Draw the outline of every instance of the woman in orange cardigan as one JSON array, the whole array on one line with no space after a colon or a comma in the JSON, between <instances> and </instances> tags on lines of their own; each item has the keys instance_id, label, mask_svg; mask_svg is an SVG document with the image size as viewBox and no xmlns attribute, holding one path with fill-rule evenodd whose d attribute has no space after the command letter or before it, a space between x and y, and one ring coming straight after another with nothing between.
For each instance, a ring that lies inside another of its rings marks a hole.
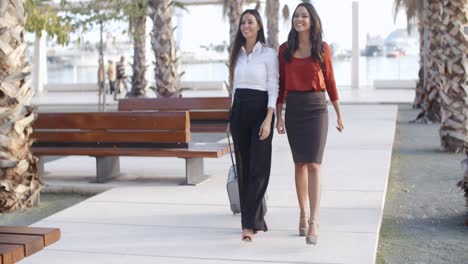
<instances>
[{"instance_id":1,"label":"woman in orange cardigan","mask_svg":"<svg viewBox=\"0 0 468 264\"><path fill-rule=\"evenodd\" d=\"M296 7L292 20L292 27L286 43L282 44L279 51L280 79L279 95L277 103L277 129L279 134L287 134L295 165L295 174L296 190L300 209L299 234L306 237L306 244L316 244L318 237L318 211L320 203L321 185L321 179L320 172L323 154L328 132L328 114L325 94L326 90L337 115L337 131L342 132L344 128L340 110L337 91L332 67L330 46L322 40L322 28L320 19L314 7L309 3L301 3ZM282 111L286 99L285 123L282 117ZM309 202L310 217L307 217L307 202Z\"/></svg>"}]
</instances>

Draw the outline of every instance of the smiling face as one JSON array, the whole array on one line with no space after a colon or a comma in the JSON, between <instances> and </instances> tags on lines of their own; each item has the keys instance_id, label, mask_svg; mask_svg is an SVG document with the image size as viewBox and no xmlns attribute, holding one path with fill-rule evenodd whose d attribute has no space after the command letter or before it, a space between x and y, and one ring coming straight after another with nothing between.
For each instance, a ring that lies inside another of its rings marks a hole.
<instances>
[{"instance_id":1,"label":"smiling face","mask_svg":"<svg viewBox=\"0 0 468 264\"><path fill-rule=\"evenodd\" d=\"M254 15L253 15L249 13L245 13L241 19L241 23L240 28L242 34L245 39L251 39L256 40L258 32L261 28L261 27Z\"/></svg>"},{"instance_id":2,"label":"smiling face","mask_svg":"<svg viewBox=\"0 0 468 264\"><path fill-rule=\"evenodd\" d=\"M303 6L299 6L294 13L293 22L294 29L298 32L300 32L309 31L311 27L311 20L310 15L307 9Z\"/></svg>"}]
</instances>

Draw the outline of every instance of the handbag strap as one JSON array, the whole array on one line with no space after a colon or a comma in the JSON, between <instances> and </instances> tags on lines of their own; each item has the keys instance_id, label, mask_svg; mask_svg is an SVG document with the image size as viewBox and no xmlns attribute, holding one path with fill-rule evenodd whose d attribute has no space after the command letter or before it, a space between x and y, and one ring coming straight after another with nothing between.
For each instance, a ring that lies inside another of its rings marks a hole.
<instances>
[{"instance_id":1,"label":"handbag strap","mask_svg":"<svg viewBox=\"0 0 468 264\"><path fill-rule=\"evenodd\" d=\"M226 132L228 140L230 155L232 164L234 171L234 173L237 179L237 175L236 166L234 160L234 158L232 152L231 146L230 135L228 130L226 130Z\"/></svg>"}]
</instances>

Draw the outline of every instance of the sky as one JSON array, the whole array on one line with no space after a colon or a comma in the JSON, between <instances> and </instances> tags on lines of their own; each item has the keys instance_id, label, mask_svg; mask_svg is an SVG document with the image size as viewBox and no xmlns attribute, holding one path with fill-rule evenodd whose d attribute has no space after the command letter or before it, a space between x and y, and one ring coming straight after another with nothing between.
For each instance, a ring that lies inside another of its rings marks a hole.
<instances>
[{"instance_id":1,"label":"sky","mask_svg":"<svg viewBox=\"0 0 468 264\"><path fill-rule=\"evenodd\" d=\"M229 36L229 24L227 19L222 17L222 5L209 5L205 6L189 6L187 11L178 10L179 17L175 16L173 20L174 26L178 25L178 29L183 33L175 36L181 39L181 51L195 51L199 49L201 45L220 44L224 41L228 42ZM366 34L376 35L380 35L385 38L389 33L398 28L406 28L406 18L403 12L399 13L395 22L393 16L393 0L354 0L359 3L359 38L361 50L366 44ZM337 44L343 48L350 49L352 37L352 0L314 0L313 3L317 10L322 21L325 41ZM127 30L127 24L114 22L107 25L106 29L119 40L124 40L128 39L128 35L122 34L122 30ZM285 41L290 28L291 20L283 21L281 17L279 29L279 42L281 43ZM291 16L296 5L302 1L296 0L280 0L280 11L286 3L290 7ZM84 39L93 42L99 40L98 29L84 35ZM151 19L147 20L147 33L151 32L152 24ZM77 39L76 35L71 37L72 41ZM262 18L266 22L265 17Z\"/></svg>"},{"instance_id":2,"label":"sky","mask_svg":"<svg viewBox=\"0 0 468 264\"><path fill-rule=\"evenodd\" d=\"M184 12L182 20L176 18L176 21L182 21L182 26L183 34L181 44L182 50L196 50L200 45L212 43L218 44L228 40L229 36L229 25L227 19L223 19L221 6L190 6L188 12ZM360 46L364 47L367 33L384 37L397 28L406 28L406 18L403 12L400 12L394 24L393 5L394 0L359 0L359 26ZM352 0L315 0L313 2L322 21L324 32L324 39L329 42L337 43L344 48L351 48L352 32ZM281 43L285 41L290 28L291 20L285 22L281 19L280 26L279 42ZM291 16L295 6L301 1L295 0L280 0L280 10L286 4L290 7Z\"/></svg>"}]
</instances>

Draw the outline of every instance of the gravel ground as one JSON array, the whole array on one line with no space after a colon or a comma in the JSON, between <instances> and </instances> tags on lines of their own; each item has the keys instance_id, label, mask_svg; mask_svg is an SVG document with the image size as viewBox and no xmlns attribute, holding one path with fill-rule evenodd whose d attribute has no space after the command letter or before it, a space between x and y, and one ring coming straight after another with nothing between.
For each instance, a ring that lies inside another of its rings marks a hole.
<instances>
[{"instance_id":1,"label":"gravel ground","mask_svg":"<svg viewBox=\"0 0 468 264\"><path fill-rule=\"evenodd\" d=\"M462 178L462 171L460 161L465 157L461 154L444 153L440 149L440 139L438 134L439 124L432 125L408 123L416 117L418 111L414 110L408 105L400 105L396 135L393 152L392 163L380 237L377 260L377 264L404 263L418 264L427 263L444 263L457 264L468 263L468 228L463 225L467 210L464 204L463 194L455 187L457 182Z\"/></svg>"},{"instance_id":2,"label":"gravel ground","mask_svg":"<svg viewBox=\"0 0 468 264\"><path fill-rule=\"evenodd\" d=\"M0 225L15 226L27 226L32 224L48 216L65 209L92 196L87 195L75 194L67 193L41 193L41 199L39 207L29 208L24 209L20 210L10 213L0 214Z\"/></svg>"}]
</instances>

